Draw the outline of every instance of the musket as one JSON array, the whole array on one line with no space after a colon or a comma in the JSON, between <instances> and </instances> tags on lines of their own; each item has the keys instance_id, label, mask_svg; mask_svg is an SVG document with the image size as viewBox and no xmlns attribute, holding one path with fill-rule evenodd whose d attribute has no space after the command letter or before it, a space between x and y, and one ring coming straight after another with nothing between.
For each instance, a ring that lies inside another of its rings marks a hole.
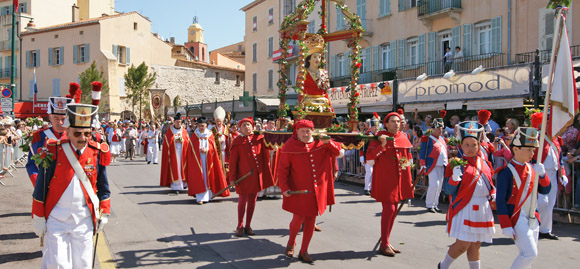
<instances>
[{"instance_id":1,"label":"musket","mask_svg":"<svg viewBox=\"0 0 580 269\"><path fill-rule=\"evenodd\" d=\"M253 169L251 169L250 172L249 172L243 176L233 182L234 185L236 185L243 180L249 176L253 174ZM223 189L213 195L212 198L213 199L230 188L230 184Z\"/></svg>"},{"instance_id":2,"label":"musket","mask_svg":"<svg viewBox=\"0 0 580 269\"><path fill-rule=\"evenodd\" d=\"M97 251L98 242L99 234L99 228L101 225L101 218L99 218L97 222L97 226L96 231L97 232L94 245L93 255L93 259L92 268L95 268L95 264ZM100 213L100 214L102 218L102 209Z\"/></svg>"},{"instance_id":3,"label":"musket","mask_svg":"<svg viewBox=\"0 0 580 269\"><path fill-rule=\"evenodd\" d=\"M288 193L289 195L302 194L307 194L311 192L308 190L299 190L297 191L289 191ZM277 192L273 193L269 193L269 195L281 195L284 193L280 192Z\"/></svg>"}]
</instances>

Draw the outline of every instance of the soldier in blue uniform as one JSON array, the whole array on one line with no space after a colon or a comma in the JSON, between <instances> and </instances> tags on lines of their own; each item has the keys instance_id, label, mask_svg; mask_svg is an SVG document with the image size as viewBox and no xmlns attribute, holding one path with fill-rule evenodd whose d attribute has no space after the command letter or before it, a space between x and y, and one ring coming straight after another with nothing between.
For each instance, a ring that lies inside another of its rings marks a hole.
<instances>
[{"instance_id":1,"label":"soldier in blue uniform","mask_svg":"<svg viewBox=\"0 0 580 269\"><path fill-rule=\"evenodd\" d=\"M448 157L446 140L442 134L444 126L443 118L438 118L433 121L431 128L433 130L429 136L425 135L421 139L420 153L419 154L421 169L429 178L429 185L426 196L426 206L429 212L435 213L441 211L438 207L440 193L442 189L445 169L448 163Z\"/></svg>"},{"instance_id":2,"label":"soldier in blue uniform","mask_svg":"<svg viewBox=\"0 0 580 269\"><path fill-rule=\"evenodd\" d=\"M538 130L534 128L527 128L521 127L516 130L512 144L512 149L514 156L507 166L499 172L497 179L497 194L496 198L498 218L502 229L502 234L510 238L514 239L515 243L519 250L519 254L510 268L530 268L533 261L538 254L537 246L539 230L539 213L534 208L535 218L530 222L530 208L536 206L531 204L535 175L539 174L538 194L549 194L551 186L549 178L545 176L546 172L542 163L537 163L533 166L529 163L532 159L535 151L538 146Z\"/></svg>"}]
</instances>

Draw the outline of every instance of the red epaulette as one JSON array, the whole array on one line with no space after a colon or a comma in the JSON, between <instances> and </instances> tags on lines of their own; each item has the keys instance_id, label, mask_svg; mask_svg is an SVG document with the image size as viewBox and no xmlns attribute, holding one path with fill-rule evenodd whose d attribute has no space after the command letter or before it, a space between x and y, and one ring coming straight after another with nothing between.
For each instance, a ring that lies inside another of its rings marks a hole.
<instances>
[{"instance_id":1,"label":"red epaulette","mask_svg":"<svg viewBox=\"0 0 580 269\"><path fill-rule=\"evenodd\" d=\"M425 135L421 137L421 142L428 142L429 138L430 137L428 137Z\"/></svg>"},{"instance_id":2,"label":"red epaulette","mask_svg":"<svg viewBox=\"0 0 580 269\"><path fill-rule=\"evenodd\" d=\"M33 131L33 136L31 142L31 143L35 143L40 141L41 135L40 135L44 130L40 129L42 130L38 130L34 132Z\"/></svg>"}]
</instances>

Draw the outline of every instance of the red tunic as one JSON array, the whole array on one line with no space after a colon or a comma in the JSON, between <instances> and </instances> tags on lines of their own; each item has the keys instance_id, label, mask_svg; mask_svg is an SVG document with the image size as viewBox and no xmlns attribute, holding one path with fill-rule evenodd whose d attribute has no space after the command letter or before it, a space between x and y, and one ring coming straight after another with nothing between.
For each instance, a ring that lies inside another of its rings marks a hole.
<instances>
[{"instance_id":1,"label":"red tunic","mask_svg":"<svg viewBox=\"0 0 580 269\"><path fill-rule=\"evenodd\" d=\"M188 195L193 196L199 193L204 193L206 190L204 181L201 156L200 155L200 139L194 131L190 139L190 142L187 147L187 157L185 158L189 164L186 168L186 176L188 184ZM208 187L214 194L225 188L227 185L224 172L221 166L215 143L214 137L211 133L206 138L208 141L208 150L206 160L207 181ZM226 190L219 196L226 197L230 195L230 191Z\"/></svg>"},{"instance_id":2,"label":"red tunic","mask_svg":"<svg viewBox=\"0 0 580 269\"><path fill-rule=\"evenodd\" d=\"M272 174L270 168L270 155L269 151L264 144L264 139L263 135L252 135L248 136L238 136L233 140L230 153L229 174L229 183L247 174L252 169L253 173L236 185L236 193L241 194L254 194L264 189L273 185Z\"/></svg>"},{"instance_id":3,"label":"red tunic","mask_svg":"<svg viewBox=\"0 0 580 269\"><path fill-rule=\"evenodd\" d=\"M163 148L161 161L161 165L160 186L170 187L172 183L178 180L179 178L177 163L177 158L175 144L174 134L171 127L167 131L164 137L163 142ZM186 175L187 161L186 154L189 143L189 139L187 131L183 128L181 128L181 136L183 140L182 144L181 173L182 177L182 181L187 181Z\"/></svg>"},{"instance_id":4,"label":"red tunic","mask_svg":"<svg viewBox=\"0 0 580 269\"><path fill-rule=\"evenodd\" d=\"M334 158L340 154L341 147L340 143L332 141L325 145L320 139L307 144L300 141L293 135L284 145L280 151L280 155L278 160L277 171L278 182L282 192L289 190L295 191L307 190L311 192L307 194L297 194L283 198L283 209L292 213L305 216L315 216L323 214L327 206L334 204L334 192L333 167Z\"/></svg>"},{"instance_id":5,"label":"red tunic","mask_svg":"<svg viewBox=\"0 0 580 269\"><path fill-rule=\"evenodd\" d=\"M386 147L381 147L381 142L375 140L370 142L367 154L367 160L375 160L374 168L372 178L371 197L375 198L377 202L389 202L393 203L414 197L412 186L411 166L401 167L401 160L412 160L412 156L410 150L412 146L404 132L399 132L395 135L385 131L380 131L376 136L385 135L395 140L387 140Z\"/></svg>"}]
</instances>

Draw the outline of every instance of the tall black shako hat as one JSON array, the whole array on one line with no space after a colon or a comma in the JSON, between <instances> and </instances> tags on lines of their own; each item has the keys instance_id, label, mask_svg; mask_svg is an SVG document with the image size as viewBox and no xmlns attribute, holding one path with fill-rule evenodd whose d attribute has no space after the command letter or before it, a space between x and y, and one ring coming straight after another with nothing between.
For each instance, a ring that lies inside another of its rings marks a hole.
<instances>
[{"instance_id":1,"label":"tall black shako hat","mask_svg":"<svg viewBox=\"0 0 580 269\"><path fill-rule=\"evenodd\" d=\"M207 118L202 116L203 117L198 117L196 121L197 124L201 124L203 123L207 124Z\"/></svg>"}]
</instances>

